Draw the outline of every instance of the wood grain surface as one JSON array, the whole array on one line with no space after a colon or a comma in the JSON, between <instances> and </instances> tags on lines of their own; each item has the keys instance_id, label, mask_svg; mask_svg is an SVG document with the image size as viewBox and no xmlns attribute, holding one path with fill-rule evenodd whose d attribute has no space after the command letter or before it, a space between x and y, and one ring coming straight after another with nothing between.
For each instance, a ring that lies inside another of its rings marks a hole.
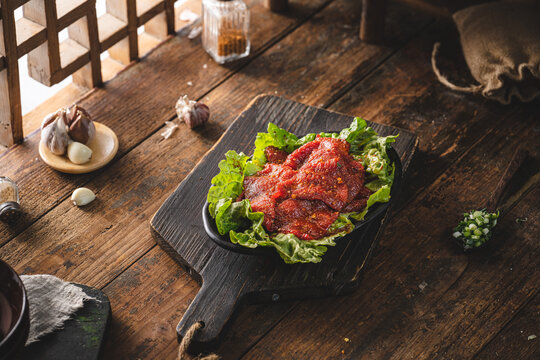
<instances>
[{"instance_id":1,"label":"wood grain surface","mask_svg":"<svg viewBox=\"0 0 540 360\"><path fill-rule=\"evenodd\" d=\"M223 67L215 65L200 47L200 41L176 36L79 102L118 134L121 146L118 155L109 166L91 175L62 175L46 167L37 156L38 133L31 134L23 144L0 154L2 173L14 179L20 186L25 217L12 227L0 223L0 256L21 273L48 273L104 289L110 299L114 318L104 354L105 359L174 359L177 348L175 326L199 290L197 283L153 242L148 220L249 102L259 93L269 93L408 130L419 136L419 148L410 165L402 196L392 211L393 222L383 234L361 285L371 289L335 299L243 306L234 317L218 351L225 359L250 358L318 359L449 358L497 358L536 359L540 342L523 337L540 333L534 320L538 296L538 190L540 155L537 140L540 103L502 105L478 97L454 93L436 82L429 61L434 41L442 41L441 69L459 84L472 81L459 50L458 36L453 26L432 20L389 1L385 43L371 46L358 41L360 1L291 1L289 10L279 14L267 11L260 1L251 1L253 53L248 60ZM492 244L479 254L463 255L446 239L462 212L486 201L517 145L525 147L531 154L503 194L503 202L510 210L497 227ZM185 93L210 105L212 115L207 127L190 132L182 123L172 138L164 141L160 134L164 121L174 119L174 100ZM83 185L97 192L98 200L85 209L72 208L68 199L74 188Z\"/></svg>"}]
</instances>

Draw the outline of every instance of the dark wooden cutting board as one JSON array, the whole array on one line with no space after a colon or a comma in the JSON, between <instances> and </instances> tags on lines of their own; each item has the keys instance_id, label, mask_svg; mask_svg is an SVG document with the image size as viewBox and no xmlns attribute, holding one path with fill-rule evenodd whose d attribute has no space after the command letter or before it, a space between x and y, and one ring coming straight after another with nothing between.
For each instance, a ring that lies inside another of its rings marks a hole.
<instances>
[{"instance_id":1,"label":"dark wooden cutting board","mask_svg":"<svg viewBox=\"0 0 540 360\"><path fill-rule=\"evenodd\" d=\"M217 344L217 340L238 304L245 301L254 302L270 302L345 294L358 286L360 276L385 222L385 214L371 223L353 240L337 242L337 246L329 248L322 261L317 264L302 264L286 265L275 252L265 256L244 255L226 250L218 246L207 236L203 227L201 212L212 177L218 173L218 164L228 150L242 151L247 154L252 153L257 132L265 132L269 121L296 134L338 130L348 126L354 117L309 106L274 96L258 96L240 115L221 138L165 202L152 219L151 224L156 241L167 253L187 268L202 285L201 289L182 318L176 330L180 338L194 322L201 321L206 325L196 334L195 341L208 349ZM401 159L404 177L417 143L416 136L404 130L372 123L372 127L381 135L400 134L394 146Z\"/></svg>"}]
</instances>

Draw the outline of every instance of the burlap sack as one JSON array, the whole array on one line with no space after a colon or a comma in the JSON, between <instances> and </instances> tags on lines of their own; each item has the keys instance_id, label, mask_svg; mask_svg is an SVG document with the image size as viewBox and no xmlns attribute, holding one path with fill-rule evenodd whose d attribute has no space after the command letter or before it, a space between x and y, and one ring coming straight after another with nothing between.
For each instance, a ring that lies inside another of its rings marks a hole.
<instances>
[{"instance_id":1,"label":"burlap sack","mask_svg":"<svg viewBox=\"0 0 540 360\"><path fill-rule=\"evenodd\" d=\"M480 93L487 98L493 99L505 104L510 103L512 96L524 102L530 101L540 95L540 0L515 0L493 2L467 8L457 12L452 16L460 34L460 39L465 59L473 76L480 84L464 87L455 85L442 75L436 65L436 57L440 43L435 44L432 55L432 67L440 82L454 90L471 93Z\"/></svg>"}]
</instances>

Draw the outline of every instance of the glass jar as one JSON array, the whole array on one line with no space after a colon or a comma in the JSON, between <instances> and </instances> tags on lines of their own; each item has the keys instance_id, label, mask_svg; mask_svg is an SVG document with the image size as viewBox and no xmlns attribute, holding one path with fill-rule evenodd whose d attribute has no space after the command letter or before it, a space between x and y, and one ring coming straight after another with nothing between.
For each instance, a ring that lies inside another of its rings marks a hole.
<instances>
[{"instance_id":1,"label":"glass jar","mask_svg":"<svg viewBox=\"0 0 540 360\"><path fill-rule=\"evenodd\" d=\"M18 188L15 182L10 179L6 177L0 176L0 220L7 221L14 220L20 211L19 194Z\"/></svg>"},{"instance_id":2,"label":"glass jar","mask_svg":"<svg viewBox=\"0 0 540 360\"><path fill-rule=\"evenodd\" d=\"M216 62L220 64L248 56L250 51L249 30L249 11L243 0L203 0L203 23L202 42L203 46Z\"/></svg>"}]
</instances>

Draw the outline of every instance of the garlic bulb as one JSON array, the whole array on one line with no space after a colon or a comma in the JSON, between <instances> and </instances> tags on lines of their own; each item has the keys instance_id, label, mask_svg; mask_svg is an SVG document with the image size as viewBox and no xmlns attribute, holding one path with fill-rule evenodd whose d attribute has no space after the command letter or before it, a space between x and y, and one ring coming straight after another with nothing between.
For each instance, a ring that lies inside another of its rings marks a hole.
<instances>
[{"instance_id":1,"label":"garlic bulb","mask_svg":"<svg viewBox=\"0 0 540 360\"><path fill-rule=\"evenodd\" d=\"M96 197L95 195L90 189L82 187L83 188L77 188L73 193L71 197L71 200L75 206L83 206L88 204L93 201Z\"/></svg>"},{"instance_id":2,"label":"garlic bulb","mask_svg":"<svg viewBox=\"0 0 540 360\"><path fill-rule=\"evenodd\" d=\"M41 140L53 154L60 155L64 155L66 152L68 144L70 140L66 124L64 120L65 116L65 111L61 109L56 112L48 115L43 121L41 127Z\"/></svg>"},{"instance_id":3,"label":"garlic bulb","mask_svg":"<svg viewBox=\"0 0 540 360\"><path fill-rule=\"evenodd\" d=\"M94 137L96 131L95 126L90 116L87 111L77 105L75 105L66 110L65 114L66 114L65 118L66 124L68 127L68 134L73 140L81 143L86 144Z\"/></svg>"},{"instance_id":4,"label":"garlic bulb","mask_svg":"<svg viewBox=\"0 0 540 360\"><path fill-rule=\"evenodd\" d=\"M187 99L189 98L185 95L179 98L176 104L176 110L178 117L181 121L185 121L189 128L194 128L203 125L208 121L209 115L209 110L208 106L202 103Z\"/></svg>"},{"instance_id":5,"label":"garlic bulb","mask_svg":"<svg viewBox=\"0 0 540 360\"><path fill-rule=\"evenodd\" d=\"M74 142L69 143L67 150L68 157L70 161L76 164L83 164L88 162L91 158L92 154L92 150L87 146L79 142L74 141Z\"/></svg>"}]
</instances>

